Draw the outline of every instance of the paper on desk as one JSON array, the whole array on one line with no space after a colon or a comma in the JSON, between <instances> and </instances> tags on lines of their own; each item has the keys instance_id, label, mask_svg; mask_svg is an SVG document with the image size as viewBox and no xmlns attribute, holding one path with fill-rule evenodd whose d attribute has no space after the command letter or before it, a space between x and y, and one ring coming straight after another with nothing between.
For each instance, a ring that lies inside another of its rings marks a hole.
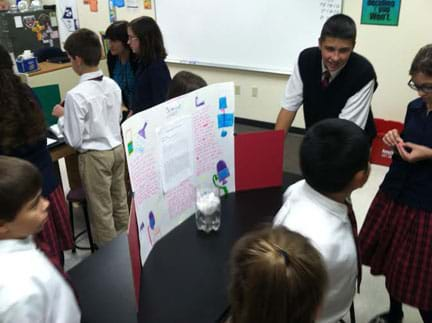
<instances>
[{"instance_id":1,"label":"paper on desk","mask_svg":"<svg viewBox=\"0 0 432 323\"><path fill-rule=\"evenodd\" d=\"M52 133L58 138L60 139L65 137L64 136L58 125L59 124L54 124L49 127L49 128Z\"/></svg>"},{"instance_id":2,"label":"paper on desk","mask_svg":"<svg viewBox=\"0 0 432 323\"><path fill-rule=\"evenodd\" d=\"M47 146L48 146L56 142L57 142L57 140L49 138L47 138Z\"/></svg>"},{"instance_id":3,"label":"paper on desk","mask_svg":"<svg viewBox=\"0 0 432 323\"><path fill-rule=\"evenodd\" d=\"M193 175L193 162L192 123L191 117L181 117L159 128L158 133L160 152L160 162L162 182L162 188L164 193L180 185L179 184Z\"/></svg>"}]
</instances>

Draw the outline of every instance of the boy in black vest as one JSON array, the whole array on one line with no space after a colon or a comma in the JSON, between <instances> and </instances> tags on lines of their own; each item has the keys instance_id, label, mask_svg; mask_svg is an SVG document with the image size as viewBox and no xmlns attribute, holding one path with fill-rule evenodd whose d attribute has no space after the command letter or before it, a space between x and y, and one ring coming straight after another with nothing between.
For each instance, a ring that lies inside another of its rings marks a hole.
<instances>
[{"instance_id":1,"label":"boy in black vest","mask_svg":"<svg viewBox=\"0 0 432 323\"><path fill-rule=\"evenodd\" d=\"M353 52L356 36L356 28L355 23L349 16L338 14L329 18L323 26L319 40L319 46L305 49L300 53L298 61L288 81L275 127L276 131L282 129L287 132L291 125L299 108L303 103L305 124L307 129L317 122L327 118L338 118L350 120L362 128L371 141L376 134L371 108L371 102L373 94L377 86L377 78L373 67L367 59Z\"/></svg>"}]
</instances>

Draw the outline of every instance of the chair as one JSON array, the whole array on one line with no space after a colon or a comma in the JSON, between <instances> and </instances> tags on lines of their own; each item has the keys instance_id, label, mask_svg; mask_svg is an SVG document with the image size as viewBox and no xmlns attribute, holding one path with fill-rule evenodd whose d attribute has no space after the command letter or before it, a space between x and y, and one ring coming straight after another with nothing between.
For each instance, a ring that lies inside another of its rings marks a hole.
<instances>
[{"instance_id":1,"label":"chair","mask_svg":"<svg viewBox=\"0 0 432 323\"><path fill-rule=\"evenodd\" d=\"M89 218L88 213L87 207L87 203L84 190L82 187L80 187L75 189L71 189L68 193L66 197L69 207L70 220L71 224L73 237L74 241L74 245L72 251L72 252L76 252L76 249L85 250L91 250L92 254L96 249L96 247L93 240ZM75 234L74 222L73 207L72 203L77 203L82 207L84 215L86 225L86 229L76 235ZM87 232L90 246L88 247L83 247L76 245L75 241L84 233Z\"/></svg>"}]
</instances>

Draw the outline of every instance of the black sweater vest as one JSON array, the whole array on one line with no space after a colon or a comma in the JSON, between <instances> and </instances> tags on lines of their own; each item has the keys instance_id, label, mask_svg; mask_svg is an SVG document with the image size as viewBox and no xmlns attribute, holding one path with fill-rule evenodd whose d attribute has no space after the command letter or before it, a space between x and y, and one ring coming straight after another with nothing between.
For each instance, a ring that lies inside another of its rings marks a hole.
<instances>
[{"instance_id":1,"label":"black sweater vest","mask_svg":"<svg viewBox=\"0 0 432 323\"><path fill-rule=\"evenodd\" d=\"M317 122L327 118L337 118L348 100L351 97L359 91L374 78L376 90L377 85L375 72L372 65L363 57L353 52L350 57L347 63L337 76L332 81L326 89L321 86L322 70L322 61L321 52L318 47L315 47L306 49L300 54L298 63L300 74L303 84L303 105L306 128L310 127ZM370 109L365 130L366 135L372 140L376 133L375 125L374 125L372 112Z\"/></svg>"}]
</instances>

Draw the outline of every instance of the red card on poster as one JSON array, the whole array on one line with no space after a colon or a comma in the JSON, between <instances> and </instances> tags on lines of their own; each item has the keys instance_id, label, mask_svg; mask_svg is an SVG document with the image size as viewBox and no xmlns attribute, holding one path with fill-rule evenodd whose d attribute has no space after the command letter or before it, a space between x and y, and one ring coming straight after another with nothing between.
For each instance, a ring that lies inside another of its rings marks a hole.
<instances>
[{"instance_id":1,"label":"red card on poster","mask_svg":"<svg viewBox=\"0 0 432 323\"><path fill-rule=\"evenodd\" d=\"M283 177L283 159L284 133L282 130L276 131L267 131L244 133L237 134L234 141L235 149L235 175L236 191L255 189L261 188L281 186Z\"/></svg>"},{"instance_id":2,"label":"red card on poster","mask_svg":"<svg viewBox=\"0 0 432 323\"><path fill-rule=\"evenodd\" d=\"M128 229L128 239L129 249L131 261L131 267L132 271L134 288L135 292L137 309L139 305L139 297L141 274L141 270L140 247L138 233L137 219L135 210L134 199L132 199L130 209L130 217Z\"/></svg>"}]
</instances>

